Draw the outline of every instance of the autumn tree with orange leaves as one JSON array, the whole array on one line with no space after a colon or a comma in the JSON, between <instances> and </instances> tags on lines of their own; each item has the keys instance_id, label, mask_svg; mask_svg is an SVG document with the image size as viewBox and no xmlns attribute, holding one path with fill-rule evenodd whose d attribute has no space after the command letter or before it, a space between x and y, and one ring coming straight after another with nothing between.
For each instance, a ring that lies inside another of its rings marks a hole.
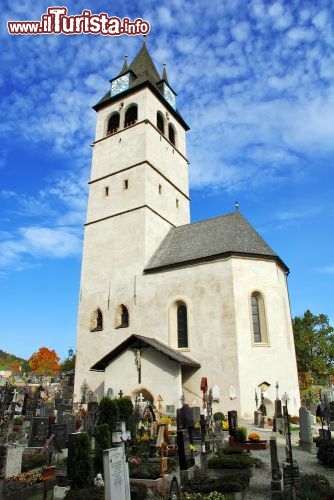
<instances>
[{"instance_id":1,"label":"autumn tree with orange leaves","mask_svg":"<svg viewBox=\"0 0 334 500\"><path fill-rule=\"evenodd\" d=\"M54 350L50 350L45 347L41 347L37 352L33 353L28 362L31 369L35 374L40 375L52 375L59 371L60 367L59 363L60 359Z\"/></svg>"}]
</instances>

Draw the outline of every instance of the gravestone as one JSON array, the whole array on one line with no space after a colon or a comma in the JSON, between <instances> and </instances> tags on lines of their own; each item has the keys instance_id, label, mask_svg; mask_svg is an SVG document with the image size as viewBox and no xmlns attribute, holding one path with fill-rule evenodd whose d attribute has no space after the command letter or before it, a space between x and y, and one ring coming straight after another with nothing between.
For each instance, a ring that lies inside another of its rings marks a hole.
<instances>
[{"instance_id":1,"label":"gravestone","mask_svg":"<svg viewBox=\"0 0 334 500\"><path fill-rule=\"evenodd\" d=\"M87 404L87 411L85 415L84 422L84 429L86 432L90 432L91 435L94 436L96 435L96 426L98 415L98 402L93 401L89 401Z\"/></svg>"},{"instance_id":2,"label":"gravestone","mask_svg":"<svg viewBox=\"0 0 334 500\"><path fill-rule=\"evenodd\" d=\"M188 431L186 429L182 429L177 431L177 440L178 450L179 462L180 470L185 470L190 468L194 463L193 454L190 447L190 443Z\"/></svg>"},{"instance_id":3,"label":"gravestone","mask_svg":"<svg viewBox=\"0 0 334 500\"><path fill-rule=\"evenodd\" d=\"M62 399L60 398L55 398L55 408L58 412L60 405L61 407L62 401Z\"/></svg>"},{"instance_id":4,"label":"gravestone","mask_svg":"<svg viewBox=\"0 0 334 500\"><path fill-rule=\"evenodd\" d=\"M54 403L52 402L50 403L42 402L40 406L40 416L43 417L48 417L48 416L53 414L54 412Z\"/></svg>"},{"instance_id":5,"label":"gravestone","mask_svg":"<svg viewBox=\"0 0 334 500\"><path fill-rule=\"evenodd\" d=\"M22 457L24 446L7 446L7 453L5 467L5 478L21 473L22 461Z\"/></svg>"},{"instance_id":6,"label":"gravestone","mask_svg":"<svg viewBox=\"0 0 334 500\"><path fill-rule=\"evenodd\" d=\"M311 451L312 446L313 442L312 429L311 424L312 426L312 418L311 413L306 407L301 407L299 410L299 424L300 428L299 437L300 437L299 444L300 446L309 451Z\"/></svg>"},{"instance_id":7,"label":"gravestone","mask_svg":"<svg viewBox=\"0 0 334 500\"><path fill-rule=\"evenodd\" d=\"M176 411L175 405L166 405L165 410L165 415L171 417L175 417Z\"/></svg>"},{"instance_id":8,"label":"gravestone","mask_svg":"<svg viewBox=\"0 0 334 500\"><path fill-rule=\"evenodd\" d=\"M67 440L68 436L67 425L65 424L52 424L51 427L51 434L54 434L56 442L58 447L62 449L67 447Z\"/></svg>"},{"instance_id":9,"label":"gravestone","mask_svg":"<svg viewBox=\"0 0 334 500\"><path fill-rule=\"evenodd\" d=\"M194 409L194 408L189 406L188 404L184 404L178 413L178 429L186 429L188 430L189 438L190 443L193 444L193 437L195 424Z\"/></svg>"},{"instance_id":10,"label":"gravestone","mask_svg":"<svg viewBox=\"0 0 334 500\"><path fill-rule=\"evenodd\" d=\"M200 419L201 409L199 406L196 406L192 407L193 411L194 425L194 434L196 437L200 437Z\"/></svg>"},{"instance_id":11,"label":"gravestone","mask_svg":"<svg viewBox=\"0 0 334 500\"><path fill-rule=\"evenodd\" d=\"M124 445L106 450L103 453L104 472L105 492L105 500L131 500L130 491L129 472L125 454Z\"/></svg>"},{"instance_id":12,"label":"gravestone","mask_svg":"<svg viewBox=\"0 0 334 500\"><path fill-rule=\"evenodd\" d=\"M329 406L329 420L330 430L333 431L334 431L334 401L330 401L328 404Z\"/></svg>"},{"instance_id":13,"label":"gravestone","mask_svg":"<svg viewBox=\"0 0 334 500\"><path fill-rule=\"evenodd\" d=\"M238 426L238 422L237 411L235 410L231 410L233 411L228 411L228 419L229 431L229 435L234 437L236 434L236 430Z\"/></svg>"},{"instance_id":14,"label":"gravestone","mask_svg":"<svg viewBox=\"0 0 334 500\"><path fill-rule=\"evenodd\" d=\"M30 429L29 442L29 447L40 447L44 446L46 440L49 435L49 425L48 418L44 417L33 417L32 424Z\"/></svg>"},{"instance_id":15,"label":"gravestone","mask_svg":"<svg viewBox=\"0 0 334 500\"><path fill-rule=\"evenodd\" d=\"M66 425L68 434L73 433L76 431L76 427L75 420L76 420L75 416L69 413L68 413L62 412L64 413L58 413L57 422L60 424Z\"/></svg>"},{"instance_id":16,"label":"gravestone","mask_svg":"<svg viewBox=\"0 0 334 500\"><path fill-rule=\"evenodd\" d=\"M214 429L215 443L218 450L221 450L223 447L223 432L222 423L219 419L218 421L216 421L214 425Z\"/></svg>"},{"instance_id":17,"label":"gravestone","mask_svg":"<svg viewBox=\"0 0 334 500\"><path fill-rule=\"evenodd\" d=\"M271 466L271 470L272 474L271 485L272 498L275 498L275 492L280 492L282 488L282 475L278 459L277 444L276 437L271 435L270 440L270 446Z\"/></svg>"}]
</instances>

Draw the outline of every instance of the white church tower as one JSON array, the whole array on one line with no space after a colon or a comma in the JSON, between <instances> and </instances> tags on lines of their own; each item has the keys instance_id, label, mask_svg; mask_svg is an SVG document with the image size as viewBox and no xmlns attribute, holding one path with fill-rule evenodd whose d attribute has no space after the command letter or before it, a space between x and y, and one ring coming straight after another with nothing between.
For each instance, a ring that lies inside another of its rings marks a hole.
<instances>
[{"instance_id":1,"label":"white church tower","mask_svg":"<svg viewBox=\"0 0 334 500\"><path fill-rule=\"evenodd\" d=\"M160 77L144 44L129 67L126 59L119 75L111 80L111 89L94 108L97 113L96 137L94 143L83 253L78 324L75 393L80 400L80 388L87 378L87 369L136 329L134 310L136 298L137 277L141 275L146 264L171 227L189 223L188 162L186 156L186 142L185 133L188 127L176 109L176 94L169 85L165 67ZM89 375L89 386L94 392L101 382L101 376ZM131 331L123 327L131 322ZM91 333L100 331L98 338Z\"/></svg>"},{"instance_id":2,"label":"white church tower","mask_svg":"<svg viewBox=\"0 0 334 500\"><path fill-rule=\"evenodd\" d=\"M94 143L83 251L78 322L74 399L81 402L87 390L100 400L105 394L124 394L133 398L143 398L163 412L173 412L184 401L194 406L204 407L202 387L212 389L213 411L237 410L243 417L251 417L256 408L255 395L266 408L268 416L273 416L275 399L285 392L290 396L289 411L297 415L300 403L296 362L287 285L288 267L238 211L190 224L188 169L185 134L188 129L176 106L176 95L169 83L165 68L160 77L144 44L130 66L125 62L119 74L111 80L111 90L93 107L97 113L96 137Z\"/></svg>"}]
</instances>

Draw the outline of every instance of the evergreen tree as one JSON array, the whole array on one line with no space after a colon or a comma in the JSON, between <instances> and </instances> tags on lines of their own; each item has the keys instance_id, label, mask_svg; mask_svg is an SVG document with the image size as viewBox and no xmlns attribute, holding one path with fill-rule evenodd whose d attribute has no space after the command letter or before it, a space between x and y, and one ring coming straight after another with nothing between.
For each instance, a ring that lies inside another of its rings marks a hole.
<instances>
[{"instance_id":1,"label":"evergreen tree","mask_svg":"<svg viewBox=\"0 0 334 500\"><path fill-rule=\"evenodd\" d=\"M103 451L111 447L111 436L108 423L102 424L97 427L95 446L94 457L94 466L95 474L99 473L103 473Z\"/></svg>"},{"instance_id":2,"label":"evergreen tree","mask_svg":"<svg viewBox=\"0 0 334 500\"><path fill-rule=\"evenodd\" d=\"M73 458L73 462L74 464L72 474L72 489L81 489L90 487L92 485L93 477L93 468L89 436L85 433L80 433L77 437L75 444L75 448Z\"/></svg>"}]
</instances>

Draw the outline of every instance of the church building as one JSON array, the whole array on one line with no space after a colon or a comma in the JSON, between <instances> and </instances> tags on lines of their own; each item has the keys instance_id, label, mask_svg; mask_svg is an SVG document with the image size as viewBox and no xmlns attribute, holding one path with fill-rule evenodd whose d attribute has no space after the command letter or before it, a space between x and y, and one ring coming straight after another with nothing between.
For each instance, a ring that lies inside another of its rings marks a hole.
<instances>
[{"instance_id":1,"label":"church building","mask_svg":"<svg viewBox=\"0 0 334 500\"><path fill-rule=\"evenodd\" d=\"M104 395L128 395L135 401L145 399L163 414L171 414L185 402L192 406L205 407L209 395L213 412L235 410L243 417L251 417L259 404L265 404L268 417L274 413L274 400L286 392L289 397L289 412L297 415L300 403L297 371L287 284L288 268L238 210L220 216L194 223L190 223L190 208L186 133L189 129L177 106L176 95L168 80L165 66L160 77L144 42L140 50L130 65L125 61L120 73L112 79L110 91L94 106L97 116L96 138L94 142L82 262L77 338L74 400L79 402L88 391L100 400Z\"/></svg>"}]
</instances>

